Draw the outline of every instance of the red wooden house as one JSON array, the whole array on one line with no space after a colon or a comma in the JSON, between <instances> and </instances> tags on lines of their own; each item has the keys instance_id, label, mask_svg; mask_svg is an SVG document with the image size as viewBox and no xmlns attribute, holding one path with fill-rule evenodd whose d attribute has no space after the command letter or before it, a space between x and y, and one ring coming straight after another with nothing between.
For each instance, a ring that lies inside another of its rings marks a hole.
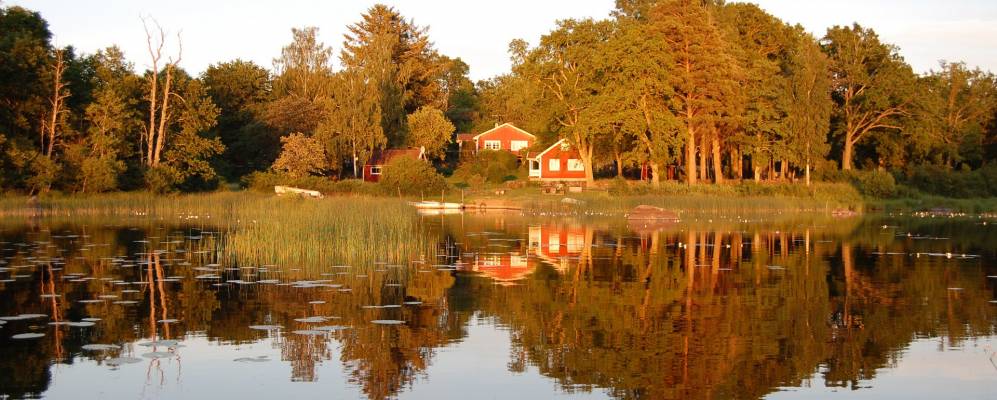
<instances>
[{"instance_id":1,"label":"red wooden house","mask_svg":"<svg viewBox=\"0 0 997 400\"><path fill-rule=\"evenodd\" d=\"M504 123L492 129L479 134L473 137L476 151L487 150L503 150L517 153L529 147L535 142L536 138L533 134L514 126L510 123Z\"/></svg>"},{"instance_id":2,"label":"red wooden house","mask_svg":"<svg viewBox=\"0 0 997 400\"><path fill-rule=\"evenodd\" d=\"M386 165L391 161L399 157L406 157L418 160L425 160L424 150L420 149L408 148L410 149L390 149L377 152L363 167L363 180L369 182L378 182Z\"/></svg>"},{"instance_id":3,"label":"red wooden house","mask_svg":"<svg viewBox=\"0 0 997 400\"><path fill-rule=\"evenodd\" d=\"M529 179L534 181L555 182L563 181L567 182L574 181L584 181L586 176L586 166L582 163L579 152L571 146L567 140L562 139L537 154L526 155L529 163Z\"/></svg>"}]
</instances>

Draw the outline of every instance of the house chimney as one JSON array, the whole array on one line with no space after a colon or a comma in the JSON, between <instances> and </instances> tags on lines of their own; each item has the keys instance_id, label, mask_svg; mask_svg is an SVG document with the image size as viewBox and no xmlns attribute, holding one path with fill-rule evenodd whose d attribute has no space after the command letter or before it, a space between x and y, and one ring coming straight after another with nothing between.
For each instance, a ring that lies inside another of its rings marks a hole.
<instances>
[{"instance_id":1,"label":"house chimney","mask_svg":"<svg viewBox=\"0 0 997 400\"><path fill-rule=\"evenodd\" d=\"M494 127L496 128L500 126L501 124L499 122L495 122L495 123Z\"/></svg>"},{"instance_id":2,"label":"house chimney","mask_svg":"<svg viewBox=\"0 0 997 400\"><path fill-rule=\"evenodd\" d=\"M420 152L418 156L419 159L425 159L425 148L424 146L420 146L419 150Z\"/></svg>"}]
</instances>

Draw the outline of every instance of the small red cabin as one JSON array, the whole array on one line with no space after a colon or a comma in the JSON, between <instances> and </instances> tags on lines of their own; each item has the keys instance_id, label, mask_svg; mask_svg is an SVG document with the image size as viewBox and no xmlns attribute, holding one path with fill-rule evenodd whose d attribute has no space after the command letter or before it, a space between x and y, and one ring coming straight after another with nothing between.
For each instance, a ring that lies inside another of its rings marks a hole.
<instances>
[{"instance_id":1,"label":"small red cabin","mask_svg":"<svg viewBox=\"0 0 997 400\"><path fill-rule=\"evenodd\" d=\"M566 181L584 181L586 177L586 166L582 163L579 152L571 146L567 140L562 139L536 155L528 155L527 159L529 163L529 180L551 182Z\"/></svg>"},{"instance_id":2,"label":"small red cabin","mask_svg":"<svg viewBox=\"0 0 997 400\"><path fill-rule=\"evenodd\" d=\"M422 160L426 159L422 149L411 149L391 149L378 152L363 166L363 180L369 182L378 182L386 165L395 158L402 157L408 157L413 159Z\"/></svg>"},{"instance_id":3,"label":"small red cabin","mask_svg":"<svg viewBox=\"0 0 997 400\"><path fill-rule=\"evenodd\" d=\"M514 126L510 123L504 123L492 129L479 134L473 137L476 151L487 150L503 150L517 153L529 147L535 142L536 138L533 134Z\"/></svg>"}]
</instances>

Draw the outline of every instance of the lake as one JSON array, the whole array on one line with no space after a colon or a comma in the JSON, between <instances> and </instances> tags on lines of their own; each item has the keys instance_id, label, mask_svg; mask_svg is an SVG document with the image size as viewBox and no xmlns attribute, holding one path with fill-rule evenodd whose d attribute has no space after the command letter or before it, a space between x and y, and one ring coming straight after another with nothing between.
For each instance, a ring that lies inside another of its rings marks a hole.
<instances>
[{"instance_id":1,"label":"lake","mask_svg":"<svg viewBox=\"0 0 997 400\"><path fill-rule=\"evenodd\" d=\"M196 214L0 218L0 398L112 399L325 398L521 398L994 398L997 381L997 218L944 215L873 215L840 219L821 215L688 216L676 223L628 223L624 217L512 212L426 216L407 208L372 214L332 229L312 221L285 222L278 209L252 217Z\"/></svg>"}]
</instances>

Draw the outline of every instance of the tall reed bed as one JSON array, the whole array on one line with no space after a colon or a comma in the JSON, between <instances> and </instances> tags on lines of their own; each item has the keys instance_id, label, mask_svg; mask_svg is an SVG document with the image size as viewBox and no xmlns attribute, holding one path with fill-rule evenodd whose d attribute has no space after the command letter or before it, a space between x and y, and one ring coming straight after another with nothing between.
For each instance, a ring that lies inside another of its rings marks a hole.
<instances>
[{"instance_id":1,"label":"tall reed bed","mask_svg":"<svg viewBox=\"0 0 997 400\"><path fill-rule=\"evenodd\" d=\"M434 236L421 228L412 208L404 202L395 199L357 197L316 200L271 198L243 205L234 213L239 217L238 226L227 236L226 251L242 263L253 265L279 265L283 269L300 268L309 272L335 272L332 266L343 265L352 267L352 271L394 268L398 265L408 266L410 260L432 258L437 242Z\"/></svg>"},{"instance_id":2,"label":"tall reed bed","mask_svg":"<svg viewBox=\"0 0 997 400\"><path fill-rule=\"evenodd\" d=\"M67 220L90 223L132 223L153 220L168 224L180 224L223 233L223 256L243 266L275 265L281 270L299 269L305 275L313 276L313 272L330 272L333 265L350 265L357 270L407 264L414 259L433 259L437 236L421 229L414 211L404 200L361 196L318 199L305 199L293 196L284 197L248 192L222 192L176 196L161 196L143 193L129 193L79 197L50 198L31 203L24 197L0 199L0 219L16 223L24 221L24 217L43 217L49 220Z\"/></svg>"}]
</instances>

